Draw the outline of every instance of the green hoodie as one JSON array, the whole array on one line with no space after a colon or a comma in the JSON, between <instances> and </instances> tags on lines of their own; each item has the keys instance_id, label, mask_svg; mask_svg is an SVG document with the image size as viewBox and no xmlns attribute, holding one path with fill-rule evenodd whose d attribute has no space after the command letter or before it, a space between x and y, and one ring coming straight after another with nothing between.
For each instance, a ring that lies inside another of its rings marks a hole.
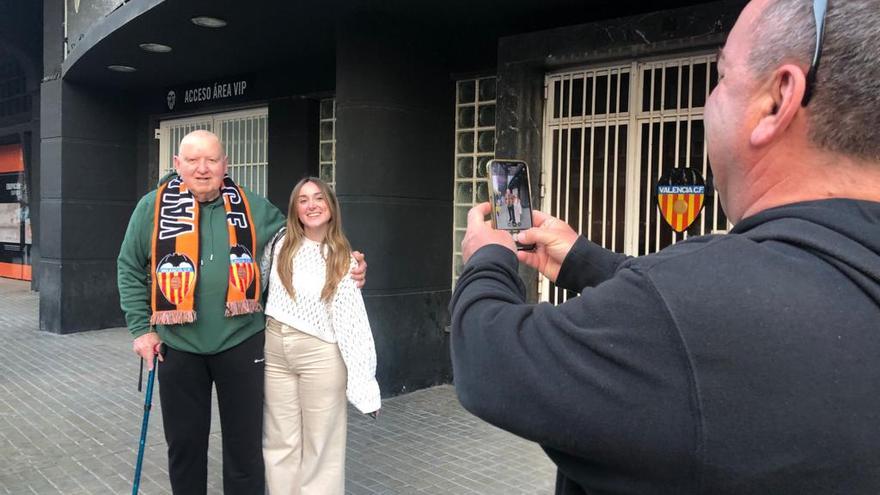
<instances>
[{"instance_id":1,"label":"green hoodie","mask_svg":"<svg viewBox=\"0 0 880 495\"><path fill-rule=\"evenodd\" d=\"M211 202L200 204L199 230L201 263L195 293L196 321L190 324L176 325L159 325L155 327L162 341L173 349L200 354L215 354L231 348L264 329L264 316L261 312L226 318L224 314L229 270L229 256L228 233L222 196ZM154 221L156 189L141 198L133 213L117 260L117 275L120 303L130 332L136 338L152 330L149 323L151 308L149 280L151 245ZM250 206L252 219L256 228L257 242L255 260L261 260L263 246L286 222L285 216L264 198L242 187Z\"/></svg>"}]
</instances>

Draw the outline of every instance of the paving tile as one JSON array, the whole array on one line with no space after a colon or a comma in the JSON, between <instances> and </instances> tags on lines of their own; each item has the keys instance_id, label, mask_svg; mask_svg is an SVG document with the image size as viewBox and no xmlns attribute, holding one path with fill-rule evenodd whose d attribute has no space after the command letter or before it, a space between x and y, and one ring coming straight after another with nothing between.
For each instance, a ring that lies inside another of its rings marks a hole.
<instances>
[{"instance_id":1,"label":"paving tile","mask_svg":"<svg viewBox=\"0 0 880 495\"><path fill-rule=\"evenodd\" d=\"M57 335L38 331L38 298L25 283L0 278L0 374L0 494L89 494L130 493L143 410L143 395L136 391L138 362L131 353L131 340L127 330L119 328L68 335ZM411 494L535 495L552 493L556 470L538 446L491 426L466 412L458 403L453 386L443 385L384 400L381 417L375 421L350 408L346 470L346 495ZM159 394L154 395L141 481L141 494L170 494ZM219 420L215 400L209 444L209 494L222 494L222 456Z\"/></svg>"}]
</instances>

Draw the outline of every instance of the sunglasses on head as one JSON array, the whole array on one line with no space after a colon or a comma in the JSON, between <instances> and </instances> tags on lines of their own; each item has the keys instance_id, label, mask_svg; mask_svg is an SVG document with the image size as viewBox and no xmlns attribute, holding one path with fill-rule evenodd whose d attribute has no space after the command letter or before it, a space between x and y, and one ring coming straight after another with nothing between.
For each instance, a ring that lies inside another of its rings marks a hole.
<instances>
[{"instance_id":1,"label":"sunglasses on head","mask_svg":"<svg viewBox=\"0 0 880 495\"><path fill-rule=\"evenodd\" d=\"M809 69L806 76L806 86L804 96L802 102L802 106L806 106L809 102L812 96L813 89L815 85L816 73L819 65L822 45L824 34L825 20L828 4L828 0L813 0L813 11L815 20L816 32L816 43L813 58Z\"/></svg>"}]
</instances>

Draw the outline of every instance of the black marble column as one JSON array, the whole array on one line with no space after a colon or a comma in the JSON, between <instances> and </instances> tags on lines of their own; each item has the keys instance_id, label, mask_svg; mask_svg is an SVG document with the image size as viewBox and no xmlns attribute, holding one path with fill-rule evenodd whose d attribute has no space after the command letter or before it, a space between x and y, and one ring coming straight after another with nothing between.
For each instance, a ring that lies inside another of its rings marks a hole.
<instances>
[{"instance_id":1,"label":"black marble column","mask_svg":"<svg viewBox=\"0 0 880 495\"><path fill-rule=\"evenodd\" d=\"M384 394L390 395L451 380L447 331L451 279L454 85L430 33L415 25L380 14L364 14L341 22L337 30L337 188L342 206L345 229L355 249L366 252L369 265L368 282L364 294L377 346L379 362L378 376Z\"/></svg>"},{"instance_id":2,"label":"black marble column","mask_svg":"<svg viewBox=\"0 0 880 495\"><path fill-rule=\"evenodd\" d=\"M287 98L271 101L269 105L268 132L268 159L270 163L267 198L286 214L292 188L303 176L318 176L318 103L315 99L297 98Z\"/></svg>"},{"instance_id":3,"label":"black marble column","mask_svg":"<svg viewBox=\"0 0 880 495\"><path fill-rule=\"evenodd\" d=\"M102 89L82 87L60 79L60 36L62 8L47 0L45 4L44 63L47 76L41 85L40 199L39 245L40 329L56 333L67 333L123 325L116 285L116 258L131 213L136 202L136 135L134 119L130 117L131 99L126 95Z\"/></svg>"}]
</instances>

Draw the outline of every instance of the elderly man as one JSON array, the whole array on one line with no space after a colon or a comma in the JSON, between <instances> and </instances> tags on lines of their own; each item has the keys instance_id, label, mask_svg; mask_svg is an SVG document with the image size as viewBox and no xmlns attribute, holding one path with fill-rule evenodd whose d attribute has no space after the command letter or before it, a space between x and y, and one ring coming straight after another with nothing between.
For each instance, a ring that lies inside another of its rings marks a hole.
<instances>
[{"instance_id":1,"label":"elderly man","mask_svg":"<svg viewBox=\"0 0 880 495\"><path fill-rule=\"evenodd\" d=\"M256 263L267 241L287 222L285 216L265 199L234 183L227 175L227 161L219 138L211 132L200 130L184 136L174 159L176 174L165 178L159 188L142 197L133 213L118 258L118 282L121 306L134 339L133 350L152 366L153 357L165 343L158 372L165 435L168 446L170 480L174 494L190 495L207 493L207 453L211 416L212 384L217 390L223 442L223 481L225 494L265 494L262 436L264 368L264 316L262 312L260 273ZM362 282L366 265L361 255L357 278Z\"/></svg>"},{"instance_id":2,"label":"elderly man","mask_svg":"<svg viewBox=\"0 0 880 495\"><path fill-rule=\"evenodd\" d=\"M520 234L519 242L538 244L537 252L515 254L515 245L506 233L491 230L483 220L488 204L472 209L462 251L468 261L453 295L452 351L457 393L464 407L488 421L540 444L558 466L557 493L880 493L880 154L880 0L831 1L825 17L825 1L783 0L755 0L746 6L730 34L718 61L719 81L706 106L707 143L716 185L725 211L735 226L729 234L691 238L655 254L634 259L608 252L576 235L564 222L536 212L535 228ZM524 288L517 275L517 257L564 287L582 294L560 306L524 304Z\"/></svg>"}]
</instances>

